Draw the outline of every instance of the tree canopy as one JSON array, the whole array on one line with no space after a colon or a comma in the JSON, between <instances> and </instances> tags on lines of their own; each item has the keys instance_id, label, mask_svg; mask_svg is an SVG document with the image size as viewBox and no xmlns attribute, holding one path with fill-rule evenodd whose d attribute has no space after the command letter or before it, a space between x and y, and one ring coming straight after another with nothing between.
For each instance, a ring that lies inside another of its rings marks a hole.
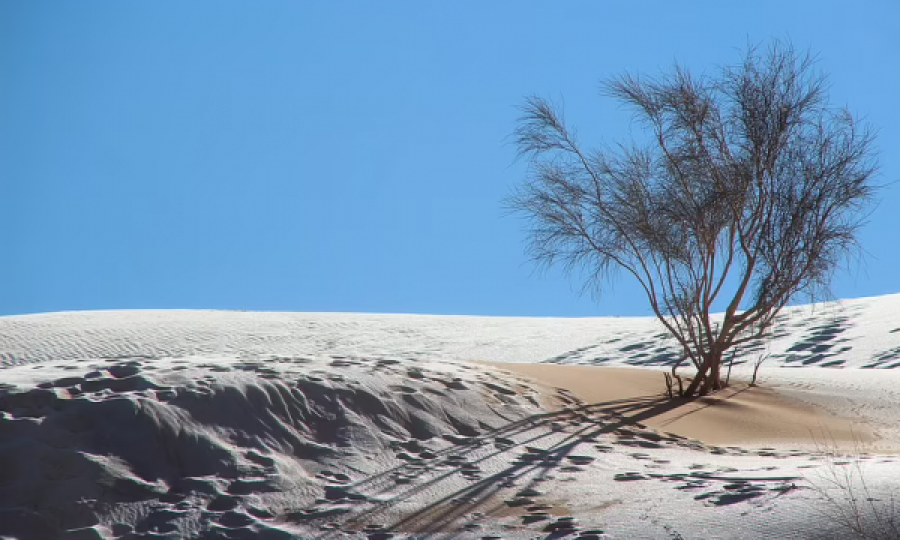
<instances>
[{"instance_id":1,"label":"tree canopy","mask_svg":"<svg viewBox=\"0 0 900 540\"><path fill-rule=\"evenodd\" d=\"M738 64L722 68L714 77L698 76L679 66L656 78L627 74L603 82L603 93L629 107L648 135L647 142L626 142L610 148L585 149L552 103L536 96L526 99L514 137L520 153L531 161L529 177L510 194L508 205L528 219L531 256L539 262L586 270L588 284L600 288L612 270L623 270L641 285L657 318L679 343L698 372L683 395L705 394L721 387L720 369L724 351L765 336L780 310L799 292L821 297L837 267L857 245L857 235L876 190L873 179L877 168L871 130L845 109L829 106L826 80L810 54L798 54L790 45L775 43L765 48L749 47ZM725 305L721 317L713 317L713 306Z\"/></svg>"}]
</instances>

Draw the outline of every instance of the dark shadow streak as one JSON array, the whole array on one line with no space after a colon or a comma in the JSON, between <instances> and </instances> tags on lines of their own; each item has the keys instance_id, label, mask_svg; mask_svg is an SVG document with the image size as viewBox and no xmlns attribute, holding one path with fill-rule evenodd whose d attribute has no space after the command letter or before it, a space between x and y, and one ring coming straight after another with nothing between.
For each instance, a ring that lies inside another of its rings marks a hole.
<instances>
[{"instance_id":1,"label":"dark shadow streak","mask_svg":"<svg viewBox=\"0 0 900 540\"><path fill-rule=\"evenodd\" d=\"M443 457L453 454L464 458L499 436L504 438L555 422L579 420L593 422L590 426L572 433L562 441L544 451L542 459L536 462L516 462L501 471L476 481L439 499L393 523L384 529L390 531L415 531L420 534L447 532L446 526L488 501L499 492L504 481L519 479L537 471L538 475L527 485L517 487L521 489L535 486L551 469L559 464L582 443L596 443L590 439L630 427L644 428L643 422L681 407L695 403L696 399L678 398L670 399L662 395L653 395L583 405L553 412L534 415L515 421L474 438L472 443L450 447L435 453L437 457L429 461L436 464ZM414 485L399 494L394 494L390 501L381 502L361 512L353 512L341 521L334 516L305 519L288 519L313 525L317 523L338 522L344 531L357 530L368 523L367 518L385 512L458 473L455 467L425 482ZM358 492L384 491L398 487L392 477L398 473L421 474L421 470L404 464L345 487ZM523 447L545 437L550 433L504 447L483 457L465 463L479 463L516 447ZM338 531L324 531L318 538L338 538L344 535ZM679 419L714 405L708 403L702 407L684 412L675 419ZM729 399L746 390L742 389L724 399Z\"/></svg>"}]
</instances>

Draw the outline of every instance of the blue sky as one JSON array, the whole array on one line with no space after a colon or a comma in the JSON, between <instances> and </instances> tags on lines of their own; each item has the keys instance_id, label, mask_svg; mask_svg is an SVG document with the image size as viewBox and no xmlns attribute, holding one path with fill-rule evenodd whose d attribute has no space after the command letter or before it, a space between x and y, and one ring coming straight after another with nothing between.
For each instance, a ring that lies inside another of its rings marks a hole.
<instances>
[{"instance_id":1,"label":"blue sky","mask_svg":"<svg viewBox=\"0 0 900 540\"><path fill-rule=\"evenodd\" d=\"M525 256L523 222L502 212L501 199L526 173L508 140L524 97L533 93L560 101L585 144L628 139L636 128L627 112L597 93L598 80L627 71L656 74L676 61L698 72L714 73L717 66L734 62L745 44L781 38L818 53L832 84L831 98L878 127L882 183L900 181L900 31L900 2L882 1L631 2L344 2L338 1L38 2L0 1L0 199L4 217L0 233L0 314L89 309L182 308L552 316L648 315L646 300L623 274L598 299L579 294L580 285L557 271L536 272ZM844 298L900 292L900 184L887 187L861 238L867 255L836 276L833 293Z\"/></svg>"}]
</instances>

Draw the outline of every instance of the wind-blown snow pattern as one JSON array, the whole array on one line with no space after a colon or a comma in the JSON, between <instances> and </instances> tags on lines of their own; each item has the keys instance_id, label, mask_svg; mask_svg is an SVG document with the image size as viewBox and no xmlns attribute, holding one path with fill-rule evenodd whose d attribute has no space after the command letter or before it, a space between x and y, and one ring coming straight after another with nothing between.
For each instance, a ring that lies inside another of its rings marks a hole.
<instances>
[{"instance_id":1,"label":"wind-blown snow pattern","mask_svg":"<svg viewBox=\"0 0 900 540\"><path fill-rule=\"evenodd\" d=\"M222 311L147 310L74 312L2 317L2 365L90 358L171 357L211 354L285 354L385 355L416 359L456 358L490 360L500 362L542 362L568 364L655 366L668 365L678 356L675 343L653 317L553 318L536 318ZM766 365L837 367L892 368L900 366L900 319L896 316L900 295L885 296L784 309L777 322L774 337L765 344L773 358ZM754 349L742 353L743 361Z\"/></svg>"},{"instance_id":2,"label":"wind-blown snow pattern","mask_svg":"<svg viewBox=\"0 0 900 540\"><path fill-rule=\"evenodd\" d=\"M140 538L580 538L844 538L848 534L825 496L834 491L827 475L844 466L867 476L870 497L889 497L898 477L893 455L863 456L842 463L822 453L786 448L718 447L650 428L612 406L583 404L571 394L477 361L667 368L678 357L675 345L653 318L597 318L573 319L161 310L76 312L0 317L0 536L23 539ZM866 417L889 440L900 440L893 428L900 396L900 294L787 309L779 319L773 338L735 354L735 374L746 374L759 354L771 355L760 371L763 383L829 411Z\"/></svg>"}]
</instances>

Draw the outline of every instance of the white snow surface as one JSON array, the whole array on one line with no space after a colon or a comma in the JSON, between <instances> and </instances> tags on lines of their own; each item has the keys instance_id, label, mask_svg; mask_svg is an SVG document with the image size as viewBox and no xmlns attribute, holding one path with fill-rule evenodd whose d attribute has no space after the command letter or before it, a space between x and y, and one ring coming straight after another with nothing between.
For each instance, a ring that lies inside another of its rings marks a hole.
<instances>
[{"instance_id":1,"label":"white snow surface","mask_svg":"<svg viewBox=\"0 0 900 540\"><path fill-rule=\"evenodd\" d=\"M0 536L24 540L100 538L571 538L849 538L838 504L846 483L867 490L862 522L870 530L878 525L878 501L890 501L900 476L894 454L864 455L845 458L789 448L719 448L621 421L619 417L585 407L563 391L554 397L567 408L554 413L538 384L474 361L553 363L663 369L677 357L677 349L654 318L535 318L167 310L72 312L0 317ZM754 359L766 352L772 355L761 370L761 383L840 415L857 418L896 441L900 385L900 319L900 294L785 309L772 339L736 354L735 373L746 375Z\"/></svg>"}]
</instances>

